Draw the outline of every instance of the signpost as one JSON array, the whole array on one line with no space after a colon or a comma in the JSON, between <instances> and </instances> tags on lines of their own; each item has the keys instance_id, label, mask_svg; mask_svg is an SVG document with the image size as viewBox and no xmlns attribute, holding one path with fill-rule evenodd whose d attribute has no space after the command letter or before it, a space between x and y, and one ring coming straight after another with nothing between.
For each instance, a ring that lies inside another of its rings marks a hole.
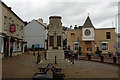
<instances>
[{"instance_id":1,"label":"signpost","mask_svg":"<svg viewBox=\"0 0 120 80\"><path fill-rule=\"evenodd\" d=\"M96 42L94 43L95 45L96 48Z\"/></svg>"}]
</instances>

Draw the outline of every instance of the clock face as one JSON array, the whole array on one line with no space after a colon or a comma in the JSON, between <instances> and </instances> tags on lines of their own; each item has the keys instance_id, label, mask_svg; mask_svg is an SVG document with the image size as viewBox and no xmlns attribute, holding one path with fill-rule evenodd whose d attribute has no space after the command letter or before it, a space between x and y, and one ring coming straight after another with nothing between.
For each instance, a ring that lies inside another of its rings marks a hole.
<instances>
[{"instance_id":1,"label":"clock face","mask_svg":"<svg viewBox=\"0 0 120 80\"><path fill-rule=\"evenodd\" d=\"M91 33L92 32L88 29L86 29L84 33L85 33L86 36L89 36Z\"/></svg>"}]
</instances>

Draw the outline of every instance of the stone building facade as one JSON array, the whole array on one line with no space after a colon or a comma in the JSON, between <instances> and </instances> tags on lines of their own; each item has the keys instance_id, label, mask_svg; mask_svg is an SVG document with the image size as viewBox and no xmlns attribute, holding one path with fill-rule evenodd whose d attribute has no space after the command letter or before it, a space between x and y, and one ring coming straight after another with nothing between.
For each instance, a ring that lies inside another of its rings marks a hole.
<instances>
[{"instance_id":1,"label":"stone building facade","mask_svg":"<svg viewBox=\"0 0 120 80\"><path fill-rule=\"evenodd\" d=\"M88 54L86 53L93 54L94 54L96 50L96 49L98 46L101 51L102 49L102 53L105 54L109 52L114 53L115 53L115 47L114 49L115 43L115 28L102 28L96 29L93 25L91 21L89 16L88 16L83 26L82 26L77 27L76 25L74 29L72 29L68 30L67 33L67 46L70 46L70 49L76 51L80 49L81 47L81 52L82 50L83 54Z\"/></svg>"},{"instance_id":2,"label":"stone building facade","mask_svg":"<svg viewBox=\"0 0 120 80\"><path fill-rule=\"evenodd\" d=\"M24 21L19 18L21 17L19 17L12 11L11 7L8 7L4 2L0 1L0 22L3 22L1 23L0 24L0 43L1 41L0 49L0 51L1 49L0 54L1 52L3 57L10 56L10 48L13 47L13 55L15 55L19 54L24 53L24 25L25 27Z\"/></svg>"},{"instance_id":3,"label":"stone building facade","mask_svg":"<svg viewBox=\"0 0 120 80\"><path fill-rule=\"evenodd\" d=\"M50 16L49 19L50 19L49 22L48 29L49 27L48 32L48 46L47 55L47 59L55 59L55 55L57 59L64 59L63 43L63 28L61 20L61 17L59 16Z\"/></svg>"}]
</instances>

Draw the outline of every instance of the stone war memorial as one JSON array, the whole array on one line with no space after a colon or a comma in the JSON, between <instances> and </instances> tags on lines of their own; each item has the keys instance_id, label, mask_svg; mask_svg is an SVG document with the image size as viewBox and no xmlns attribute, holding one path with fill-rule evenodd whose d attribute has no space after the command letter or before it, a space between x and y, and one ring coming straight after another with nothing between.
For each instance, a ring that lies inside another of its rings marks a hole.
<instances>
[{"instance_id":1,"label":"stone war memorial","mask_svg":"<svg viewBox=\"0 0 120 80\"><path fill-rule=\"evenodd\" d=\"M63 39L62 35L63 33L63 29L62 25L61 18L60 16L50 16L49 18L49 22L48 29L49 27L48 34L48 45L47 56L47 60L51 60L55 59L56 56L57 61L59 59L60 60L64 60L64 56L63 45Z\"/></svg>"}]
</instances>

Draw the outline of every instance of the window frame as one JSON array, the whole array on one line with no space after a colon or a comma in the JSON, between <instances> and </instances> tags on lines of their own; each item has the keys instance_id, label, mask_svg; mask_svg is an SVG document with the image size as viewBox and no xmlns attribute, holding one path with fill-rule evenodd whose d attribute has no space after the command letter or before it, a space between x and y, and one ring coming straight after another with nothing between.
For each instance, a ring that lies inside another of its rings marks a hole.
<instances>
[{"instance_id":1,"label":"window frame","mask_svg":"<svg viewBox=\"0 0 120 80\"><path fill-rule=\"evenodd\" d=\"M103 51L108 51L109 50L108 46L108 42L109 41L103 41L105 42L101 42L101 49ZM103 43L107 44L107 45L103 46L102 45L103 44L105 44ZM104 49L105 47L105 50Z\"/></svg>"},{"instance_id":2,"label":"window frame","mask_svg":"<svg viewBox=\"0 0 120 80\"><path fill-rule=\"evenodd\" d=\"M4 17L4 30L8 31L7 30L6 21L7 21L7 17L5 15Z\"/></svg>"},{"instance_id":3,"label":"window frame","mask_svg":"<svg viewBox=\"0 0 120 80\"><path fill-rule=\"evenodd\" d=\"M80 46L79 42L74 42L73 45L73 50L75 50L76 52L77 48L76 50L75 45L76 43L78 47L78 49L78 51Z\"/></svg>"},{"instance_id":4,"label":"window frame","mask_svg":"<svg viewBox=\"0 0 120 80\"><path fill-rule=\"evenodd\" d=\"M61 36L57 36L57 46L61 46Z\"/></svg>"},{"instance_id":5,"label":"window frame","mask_svg":"<svg viewBox=\"0 0 120 80\"><path fill-rule=\"evenodd\" d=\"M87 51L93 51L92 50L92 48L90 47L87 47ZM90 50L88 49L90 48Z\"/></svg>"},{"instance_id":6,"label":"window frame","mask_svg":"<svg viewBox=\"0 0 120 80\"><path fill-rule=\"evenodd\" d=\"M49 42L50 40L49 44L50 46L54 46L54 40L54 36L50 36L50 38ZM53 40L51 40L52 38Z\"/></svg>"},{"instance_id":7,"label":"window frame","mask_svg":"<svg viewBox=\"0 0 120 80\"><path fill-rule=\"evenodd\" d=\"M111 39L111 32L106 32L106 39Z\"/></svg>"}]
</instances>

